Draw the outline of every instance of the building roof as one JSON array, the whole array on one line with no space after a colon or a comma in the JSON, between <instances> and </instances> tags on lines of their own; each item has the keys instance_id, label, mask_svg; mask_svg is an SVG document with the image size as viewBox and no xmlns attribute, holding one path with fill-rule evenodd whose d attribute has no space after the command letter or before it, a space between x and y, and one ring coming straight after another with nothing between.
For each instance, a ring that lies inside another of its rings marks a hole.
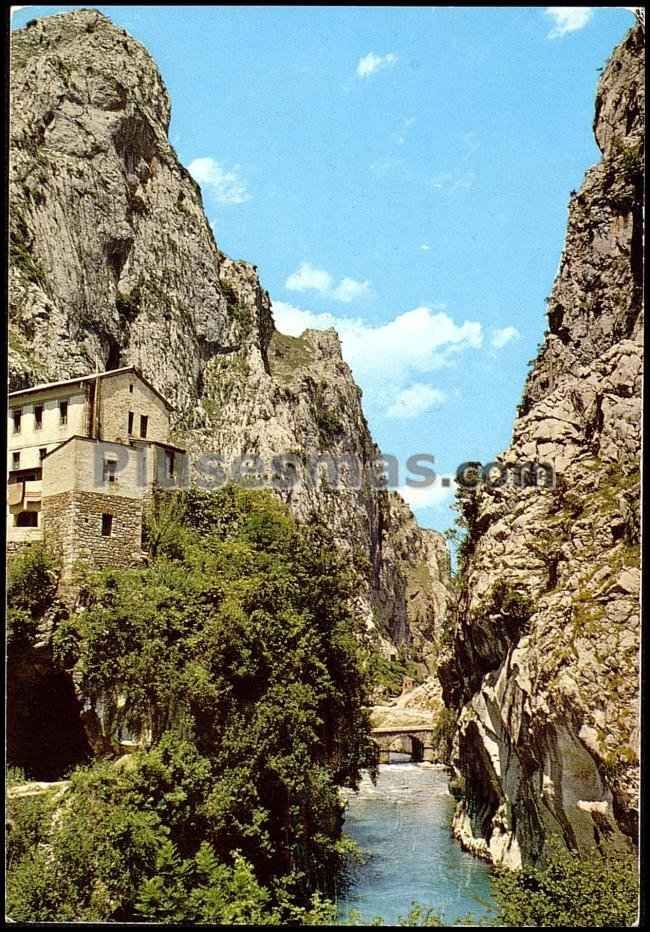
<instances>
[{"instance_id":1,"label":"building roof","mask_svg":"<svg viewBox=\"0 0 650 932\"><path fill-rule=\"evenodd\" d=\"M26 397L32 394L52 389L62 388L66 386L72 386L79 383L93 381L98 378L106 378L124 373L131 372L155 394L160 398L169 410L172 410L172 406L168 400L149 382L135 366L129 366L97 373L90 374L56 382L43 383L27 388L8 393L9 401Z\"/></svg>"},{"instance_id":2,"label":"building roof","mask_svg":"<svg viewBox=\"0 0 650 932\"><path fill-rule=\"evenodd\" d=\"M118 446L130 449L138 449L144 446L150 447L155 445L164 449L170 449L181 454L185 454L186 450L169 443L165 443L160 441L146 440L139 438L134 438L127 443L116 441L107 441L89 437L79 434L74 434L67 438L45 454L41 462L70 442L76 440L80 440L88 443L99 444L106 446Z\"/></svg>"}]
</instances>

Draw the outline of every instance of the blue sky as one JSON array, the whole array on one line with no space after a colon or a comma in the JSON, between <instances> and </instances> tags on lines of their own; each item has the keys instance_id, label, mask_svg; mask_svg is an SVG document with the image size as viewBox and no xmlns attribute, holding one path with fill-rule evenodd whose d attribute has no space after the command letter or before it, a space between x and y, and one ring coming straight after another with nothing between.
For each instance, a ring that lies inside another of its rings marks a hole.
<instances>
[{"instance_id":1,"label":"blue sky","mask_svg":"<svg viewBox=\"0 0 650 932\"><path fill-rule=\"evenodd\" d=\"M171 143L202 186L206 211L224 252L253 262L272 297L278 328L296 334L305 326L336 326L342 336L344 353L364 391L364 409L380 448L402 459L416 452L435 455L438 472L449 475L465 460L489 461L508 444L527 369L545 330L544 299L549 293L561 254L569 195L599 156L590 129L599 70L634 20L627 8L461 7L340 7L98 6L148 48L161 70L172 99ZM443 529L453 522L450 493L438 486L410 498L422 524ZM12 14L15 28L33 18L77 7L29 6Z\"/></svg>"}]
</instances>

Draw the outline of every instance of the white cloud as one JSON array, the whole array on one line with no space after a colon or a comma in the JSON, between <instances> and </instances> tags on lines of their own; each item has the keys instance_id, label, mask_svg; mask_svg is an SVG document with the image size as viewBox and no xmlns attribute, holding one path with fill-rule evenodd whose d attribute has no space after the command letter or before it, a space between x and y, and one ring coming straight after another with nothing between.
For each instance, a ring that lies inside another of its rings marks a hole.
<instances>
[{"instance_id":1,"label":"white cloud","mask_svg":"<svg viewBox=\"0 0 650 932\"><path fill-rule=\"evenodd\" d=\"M444 477L437 475L434 483L423 488L414 488L407 485L398 487L397 491L414 511L418 511L438 508L448 502L455 493L456 484L454 479L449 476ZM449 484L443 485L443 478Z\"/></svg>"},{"instance_id":2,"label":"white cloud","mask_svg":"<svg viewBox=\"0 0 650 932\"><path fill-rule=\"evenodd\" d=\"M469 131L463 135L463 142L464 152L462 158L466 162L480 149L480 144L477 135L474 131Z\"/></svg>"},{"instance_id":3,"label":"white cloud","mask_svg":"<svg viewBox=\"0 0 650 932\"><path fill-rule=\"evenodd\" d=\"M559 38L569 33L577 31L585 27L593 17L593 8L589 7L546 7L545 13L554 21L554 26L547 36L550 39Z\"/></svg>"},{"instance_id":4,"label":"white cloud","mask_svg":"<svg viewBox=\"0 0 650 932\"><path fill-rule=\"evenodd\" d=\"M448 172L444 173L440 173L433 177L431 181L431 184L433 188L442 190L449 186L449 185L453 179L453 175Z\"/></svg>"},{"instance_id":5,"label":"white cloud","mask_svg":"<svg viewBox=\"0 0 650 932\"><path fill-rule=\"evenodd\" d=\"M21 5L17 5L15 6L11 6L10 9L10 18L13 18L13 15L19 11L28 7L24 6L26 5L20 6Z\"/></svg>"},{"instance_id":6,"label":"white cloud","mask_svg":"<svg viewBox=\"0 0 650 932\"><path fill-rule=\"evenodd\" d=\"M329 273L322 269L317 268L308 262L302 262L297 270L288 277L285 283L285 287L289 290L303 292L301 291L314 290L323 293L328 293L332 285L332 278Z\"/></svg>"},{"instance_id":7,"label":"white cloud","mask_svg":"<svg viewBox=\"0 0 650 932\"><path fill-rule=\"evenodd\" d=\"M207 189L219 204L239 204L250 200L251 196L247 189L246 182L241 178L239 165L229 170L225 170L220 163L210 157L201 157L193 160L188 166L188 170L197 182Z\"/></svg>"},{"instance_id":8,"label":"white cloud","mask_svg":"<svg viewBox=\"0 0 650 932\"><path fill-rule=\"evenodd\" d=\"M431 246L427 243L422 243L419 247L421 251L426 252L430 251Z\"/></svg>"},{"instance_id":9,"label":"white cloud","mask_svg":"<svg viewBox=\"0 0 650 932\"><path fill-rule=\"evenodd\" d=\"M435 309L421 306L398 315L385 324L373 325L360 318L340 317L327 313L316 313L278 301L273 301L273 309L278 329L297 336L306 328L322 329L334 326L339 332L346 358L358 376L397 380L402 388L408 385L410 372L430 372L449 365L457 353L471 348L476 350L482 346L483 335L480 322L467 321L457 325L441 306Z\"/></svg>"},{"instance_id":10,"label":"white cloud","mask_svg":"<svg viewBox=\"0 0 650 932\"><path fill-rule=\"evenodd\" d=\"M334 290L332 294L337 300L345 303L349 303L357 299L368 296L370 292L370 283L368 280L360 281L345 277Z\"/></svg>"},{"instance_id":11,"label":"white cloud","mask_svg":"<svg viewBox=\"0 0 650 932\"><path fill-rule=\"evenodd\" d=\"M273 311L277 327L282 332L297 336L309 328L318 329L335 328L341 339L343 354L364 394L367 405L379 413L386 414L400 394L419 381L418 376L449 366L461 352L481 348L483 339L481 324L475 321L455 322L442 306L435 308L423 306L402 313L385 323L375 325L359 317L340 317L327 313L317 313L278 301L273 301Z\"/></svg>"},{"instance_id":12,"label":"white cloud","mask_svg":"<svg viewBox=\"0 0 650 932\"><path fill-rule=\"evenodd\" d=\"M366 78L381 69L393 66L398 62L398 56L394 53L390 52L383 56L370 52L359 60L356 70L357 77L362 78Z\"/></svg>"},{"instance_id":13,"label":"white cloud","mask_svg":"<svg viewBox=\"0 0 650 932\"><path fill-rule=\"evenodd\" d=\"M279 331L291 336L299 336L307 329L322 330L337 326L338 321L336 317L329 313L316 313L309 310L302 309L290 304L280 301L273 300L272 305L273 314L276 326Z\"/></svg>"},{"instance_id":14,"label":"white cloud","mask_svg":"<svg viewBox=\"0 0 650 932\"><path fill-rule=\"evenodd\" d=\"M452 194L459 190L468 190L473 187L477 177L474 171L469 170L460 174L449 172L440 173L434 176L431 180L431 185L435 190L439 190L446 193Z\"/></svg>"},{"instance_id":15,"label":"white cloud","mask_svg":"<svg viewBox=\"0 0 650 932\"><path fill-rule=\"evenodd\" d=\"M373 175L378 179L383 179L392 174L394 174L403 169L405 165L405 160L401 158L391 158L378 159L371 163L369 167Z\"/></svg>"},{"instance_id":16,"label":"white cloud","mask_svg":"<svg viewBox=\"0 0 650 932\"><path fill-rule=\"evenodd\" d=\"M393 139L397 144L402 145L405 143L409 130L416 124L416 117L410 117L404 119L398 132L393 135Z\"/></svg>"},{"instance_id":17,"label":"white cloud","mask_svg":"<svg viewBox=\"0 0 650 932\"><path fill-rule=\"evenodd\" d=\"M425 383L415 383L407 388L401 390L393 402L386 411L387 417L397 419L410 419L415 418L425 413L435 406L443 404L446 399L445 393Z\"/></svg>"},{"instance_id":18,"label":"white cloud","mask_svg":"<svg viewBox=\"0 0 650 932\"><path fill-rule=\"evenodd\" d=\"M336 286L333 278L326 270L316 267L309 262L305 261L285 280L285 289L292 291L316 291L343 303L348 303L369 296L371 292L370 282L366 280L356 280L345 276Z\"/></svg>"},{"instance_id":19,"label":"white cloud","mask_svg":"<svg viewBox=\"0 0 650 932\"><path fill-rule=\"evenodd\" d=\"M513 326L505 326L507 327L495 329L492 334L491 344L494 349L500 349L513 340L518 339L521 333Z\"/></svg>"}]
</instances>

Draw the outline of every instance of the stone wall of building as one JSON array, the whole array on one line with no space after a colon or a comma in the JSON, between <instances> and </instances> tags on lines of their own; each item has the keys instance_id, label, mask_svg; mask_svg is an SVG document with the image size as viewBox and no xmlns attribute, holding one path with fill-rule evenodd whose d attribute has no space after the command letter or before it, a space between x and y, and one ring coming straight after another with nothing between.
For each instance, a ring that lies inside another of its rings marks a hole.
<instances>
[{"instance_id":1,"label":"stone wall of building","mask_svg":"<svg viewBox=\"0 0 650 932\"><path fill-rule=\"evenodd\" d=\"M141 498L149 482L147 460L142 450L122 444L97 441L79 437L74 437L46 457L43 462L42 497L56 495L68 490L92 492L135 498ZM104 479L104 463L107 459L115 462L115 481L110 482Z\"/></svg>"},{"instance_id":2,"label":"stone wall of building","mask_svg":"<svg viewBox=\"0 0 650 932\"><path fill-rule=\"evenodd\" d=\"M145 484L144 495L150 494L153 489L158 488L170 491L176 491L190 486L190 464L188 455L181 449L170 445L134 440L133 445L143 458L140 464L140 473ZM173 475L169 471L168 454L173 454Z\"/></svg>"},{"instance_id":3,"label":"stone wall of building","mask_svg":"<svg viewBox=\"0 0 650 932\"><path fill-rule=\"evenodd\" d=\"M64 575L77 562L87 562L98 568L111 566L124 567L139 563L143 557L141 548L143 511L142 500L85 491L67 491L43 498L43 514L44 538L46 545L61 562ZM103 515L110 515L112 523L110 536L102 533Z\"/></svg>"},{"instance_id":4,"label":"stone wall of building","mask_svg":"<svg viewBox=\"0 0 650 932\"><path fill-rule=\"evenodd\" d=\"M74 547L74 534L72 522L72 491L68 491L43 498L41 506L41 519L43 527L43 539L48 550L57 561L64 562L65 555L73 553Z\"/></svg>"},{"instance_id":5,"label":"stone wall of building","mask_svg":"<svg viewBox=\"0 0 650 932\"><path fill-rule=\"evenodd\" d=\"M108 441L127 442L130 436L141 438L141 416L145 415L148 419L146 439L166 443L169 439L169 411L162 399L153 391L133 372L127 372L100 380L99 415L101 439ZM133 413L133 428L129 435L129 412Z\"/></svg>"},{"instance_id":6,"label":"stone wall of building","mask_svg":"<svg viewBox=\"0 0 650 932\"><path fill-rule=\"evenodd\" d=\"M10 453L9 465L11 469L35 469L41 466L41 450L45 449L49 451L73 435L86 435L88 426L88 405L85 386L81 384L73 388L63 387L35 392L9 399L8 422L8 446ZM63 400L68 402L66 423L61 423L60 404ZM21 410L20 431L15 432L13 415L16 410ZM13 467L11 454L15 451L21 453L19 466ZM35 413L36 406L42 407L41 426L37 424Z\"/></svg>"},{"instance_id":7,"label":"stone wall of building","mask_svg":"<svg viewBox=\"0 0 650 932\"><path fill-rule=\"evenodd\" d=\"M26 539L24 540L10 540L6 542L6 556L8 560L16 556L29 547L34 543L39 541Z\"/></svg>"}]
</instances>

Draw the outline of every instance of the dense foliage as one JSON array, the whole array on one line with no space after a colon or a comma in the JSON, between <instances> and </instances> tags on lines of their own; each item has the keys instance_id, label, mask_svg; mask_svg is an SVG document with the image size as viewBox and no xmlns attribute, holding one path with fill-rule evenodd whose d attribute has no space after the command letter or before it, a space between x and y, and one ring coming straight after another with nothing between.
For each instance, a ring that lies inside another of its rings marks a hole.
<instances>
[{"instance_id":1,"label":"dense foliage","mask_svg":"<svg viewBox=\"0 0 650 932\"><path fill-rule=\"evenodd\" d=\"M54 564L41 544L34 544L9 561L7 577L7 651L6 655L7 687L6 747L8 765L34 779L50 780L59 776L76 763L86 759L89 750L79 719L79 707L70 678L54 664L47 648L48 632L65 613L65 608L56 601L57 577Z\"/></svg>"},{"instance_id":2,"label":"dense foliage","mask_svg":"<svg viewBox=\"0 0 650 932\"><path fill-rule=\"evenodd\" d=\"M498 907L498 919L503 925L517 927L630 927L638 920L638 866L636 858L630 855L614 854L604 857L597 853L590 856L580 856L567 850L559 844L552 847L550 855L543 866L516 871L502 870L495 875L493 888Z\"/></svg>"},{"instance_id":3,"label":"dense foliage","mask_svg":"<svg viewBox=\"0 0 650 932\"><path fill-rule=\"evenodd\" d=\"M168 733L150 752L132 756L124 767L102 762L73 773L70 788L61 796L54 791L49 797L21 800L10 807L11 828L8 849L8 910L12 919L28 921L138 920L277 925L291 920L319 924L333 917L332 906L315 896L310 909L297 908L288 879L266 887L258 881L253 866L237 850L225 861L202 835L203 816L193 809L210 794L211 763L198 755L193 744Z\"/></svg>"},{"instance_id":4,"label":"dense foliage","mask_svg":"<svg viewBox=\"0 0 650 932\"><path fill-rule=\"evenodd\" d=\"M101 763L76 772L54 818L39 823L44 838L13 855L9 884L10 915L17 919L151 919L175 921L248 922L305 921L301 908L313 909L309 921L332 918L328 904L312 903L313 891L332 893L350 849L341 836L342 814L337 785L355 786L370 752L369 725L364 709L367 693L358 628L348 609L355 580L322 526L297 527L279 502L265 493L229 488L216 493L186 492L179 505L161 506L149 525L150 560L143 569L105 571L87 578L81 597L82 608L57 627L54 649L61 665L74 672L77 685L116 746L118 735L133 737L148 747L115 764Z\"/></svg>"},{"instance_id":5,"label":"dense foliage","mask_svg":"<svg viewBox=\"0 0 650 932\"><path fill-rule=\"evenodd\" d=\"M9 661L25 645L30 643L34 640L39 622L52 603L56 587L56 575L42 545L34 545L9 561L7 576L7 645Z\"/></svg>"},{"instance_id":6,"label":"dense foliage","mask_svg":"<svg viewBox=\"0 0 650 932\"><path fill-rule=\"evenodd\" d=\"M373 696L378 703L387 697L399 695L402 691L405 676L416 680L418 675L418 668L406 655L403 647L397 657L390 659L384 656L377 650L369 652L367 658L367 669L374 688Z\"/></svg>"}]
</instances>

